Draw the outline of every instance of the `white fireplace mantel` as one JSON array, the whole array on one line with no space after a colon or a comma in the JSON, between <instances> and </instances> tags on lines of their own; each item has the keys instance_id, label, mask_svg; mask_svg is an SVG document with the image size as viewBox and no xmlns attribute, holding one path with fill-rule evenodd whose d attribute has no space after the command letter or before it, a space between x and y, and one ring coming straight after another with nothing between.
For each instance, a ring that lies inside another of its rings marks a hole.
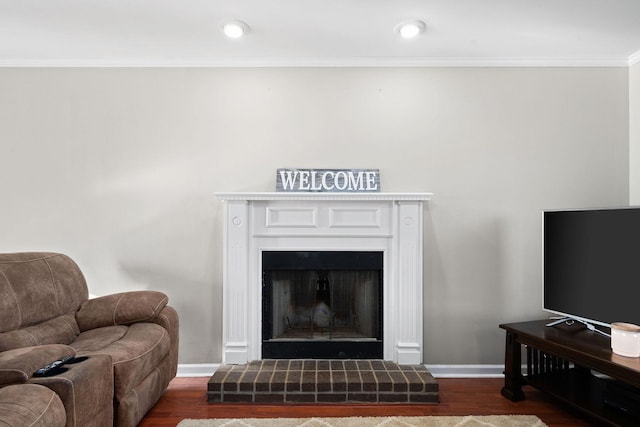
<instances>
[{"instance_id":1,"label":"white fireplace mantel","mask_svg":"<svg viewBox=\"0 0 640 427\"><path fill-rule=\"evenodd\" d=\"M432 193L313 193L262 192L258 193L216 193L219 199L226 202L223 286L223 363L244 363L261 358L261 317L262 251L286 251L382 251L384 255L383 284L383 345L384 359L404 364L423 364L423 204L431 198Z\"/></svg>"},{"instance_id":2,"label":"white fireplace mantel","mask_svg":"<svg viewBox=\"0 0 640 427\"><path fill-rule=\"evenodd\" d=\"M321 201L334 200L384 201L427 201L431 199L432 193L395 193L373 192L368 193L344 192L262 192L257 192L253 193L247 192L231 192L227 193L215 193L219 199L227 201L264 201L271 200L275 201L280 200L294 201L298 200L309 201L317 200Z\"/></svg>"}]
</instances>

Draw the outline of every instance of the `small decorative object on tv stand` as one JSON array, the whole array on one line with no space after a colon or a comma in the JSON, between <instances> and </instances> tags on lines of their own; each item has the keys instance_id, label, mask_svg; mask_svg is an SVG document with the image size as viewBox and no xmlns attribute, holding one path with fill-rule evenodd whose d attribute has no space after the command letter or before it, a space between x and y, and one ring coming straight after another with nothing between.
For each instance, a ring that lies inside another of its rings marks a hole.
<instances>
[{"instance_id":1,"label":"small decorative object on tv stand","mask_svg":"<svg viewBox=\"0 0 640 427\"><path fill-rule=\"evenodd\" d=\"M611 347L613 352L619 355L627 357L640 357L640 326L628 323L615 322L611 324Z\"/></svg>"}]
</instances>

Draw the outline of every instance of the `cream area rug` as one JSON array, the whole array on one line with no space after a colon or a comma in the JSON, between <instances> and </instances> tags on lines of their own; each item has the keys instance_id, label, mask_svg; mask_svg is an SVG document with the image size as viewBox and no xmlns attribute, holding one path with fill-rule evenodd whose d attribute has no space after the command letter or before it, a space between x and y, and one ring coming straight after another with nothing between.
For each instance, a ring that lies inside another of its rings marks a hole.
<instances>
[{"instance_id":1,"label":"cream area rug","mask_svg":"<svg viewBox=\"0 0 640 427\"><path fill-rule=\"evenodd\" d=\"M416 416L374 417L331 417L321 418L317 417L311 418L257 418L215 419L199 420L187 419L180 422L177 427L547 427L538 417L529 415L495 415L493 416Z\"/></svg>"}]
</instances>

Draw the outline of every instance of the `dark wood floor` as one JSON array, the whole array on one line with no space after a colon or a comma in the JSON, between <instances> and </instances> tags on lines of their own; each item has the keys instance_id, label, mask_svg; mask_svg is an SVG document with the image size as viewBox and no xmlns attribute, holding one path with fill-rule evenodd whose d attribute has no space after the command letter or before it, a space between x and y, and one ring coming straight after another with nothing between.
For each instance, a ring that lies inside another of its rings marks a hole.
<instances>
[{"instance_id":1,"label":"dark wood floor","mask_svg":"<svg viewBox=\"0 0 640 427\"><path fill-rule=\"evenodd\" d=\"M585 427L594 425L590 420L534 389L525 386L526 400L514 403L501 396L500 391L504 380L498 378L482 379L438 379L440 390L440 404L434 405L292 405L208 404L206 396L208 377L196 378L177 378L172 381L167 392L154 408L145 417L139 426L174 426L183 419L259 417L362 416L401 415L411 416L426 415L479 415L524 414L538 415L549 427Z\"/></svg>"}]
</instances>

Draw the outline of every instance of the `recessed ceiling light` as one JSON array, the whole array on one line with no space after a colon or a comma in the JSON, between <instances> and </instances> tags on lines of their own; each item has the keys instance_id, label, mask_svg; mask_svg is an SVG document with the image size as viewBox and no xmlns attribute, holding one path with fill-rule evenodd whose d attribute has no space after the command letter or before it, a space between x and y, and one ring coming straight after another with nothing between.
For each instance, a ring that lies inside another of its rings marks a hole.
<instances>
[{"instance_id":1,"label":"recessed ceiling light","mask_svg":"<svg viewBox=\"0 0 640 427\"><path fill-rule=\"evenodd\" d=\"M245 34L249 32L249 26L245 22L237 20L227 22L227 23L223 25L223 31L226 36L230 38L240 38Z\"/></svg>"},{"instance_id":2,"label":"recessed ceiling light","mask_svg":"<svg viewBox=\"0 0 640 427\"><path fill-rule=\"evenodd\" d=\"M406 39L410 39L415 37L424 32L426 28L426 24L420 20L412 20L403 22L396 26L396 32L402 37Z\"/></svg>"}]
</instances>

